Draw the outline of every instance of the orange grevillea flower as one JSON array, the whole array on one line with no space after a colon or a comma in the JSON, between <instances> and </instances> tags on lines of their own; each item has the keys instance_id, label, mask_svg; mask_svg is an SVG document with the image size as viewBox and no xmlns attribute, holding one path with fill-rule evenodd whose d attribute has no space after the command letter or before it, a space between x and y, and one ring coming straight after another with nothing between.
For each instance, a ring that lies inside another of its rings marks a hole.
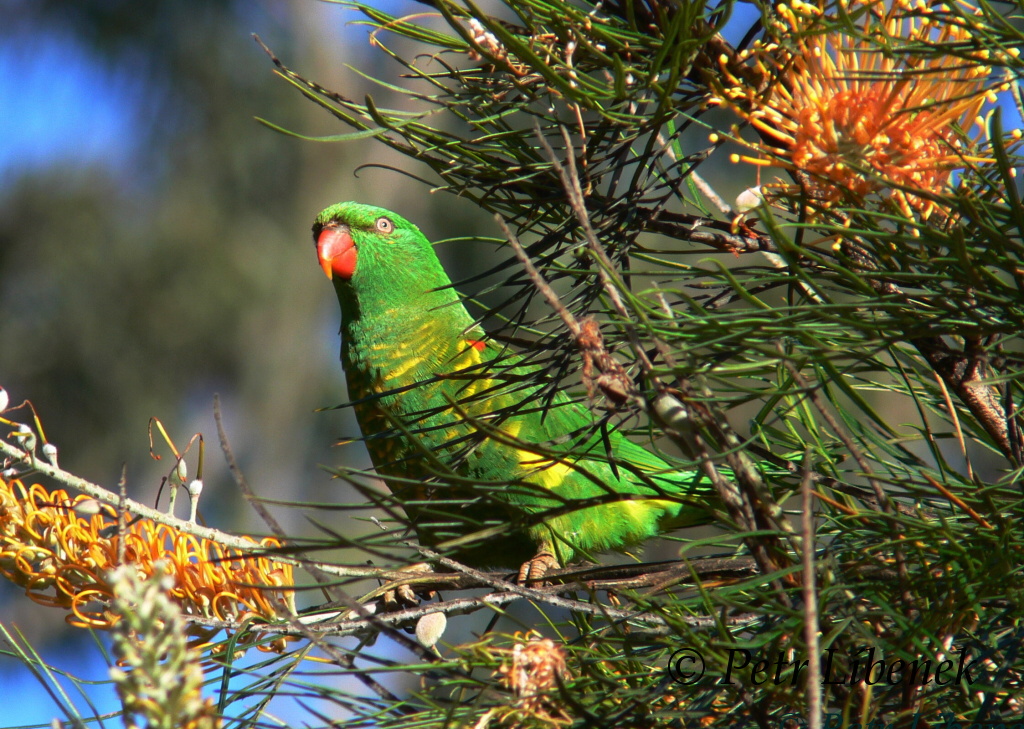
<instances>
[{"instance_id":1,"label":"orange grevillea flower","mask_svg":"<svg viewBox=\"0 0 1024 729\"><path fill-rule=\"evenodd\" d=\"M777 7L776 22L768 27L769 40L746 51L742 60L753 64L768 84L758 89L731 72L723 58L723 85L717 90L717 103L730 107L751 124L761 137L760 142L740 141L759 153L757 157L734 155L734 161L784 168L807 175L803 190L820 208L842 203L862 204L870 195L891 199L899 211L909 217L915 212L925 220L937 209L933 197L947 191L951 172L986 159L977 156L981 133L972 138L965 132L980 121L978 116L986 100L995 101L988 51L972 50L972 16L943 5L928 5L918 0L842 0L835 11L858 26L849 33L822 29L828 17L822 8L797 0Z\"/></svg>"},{"instance_id":2,"label":"orange grevillea flower","mask_svg":"<svg viewBox=\"0 0 1024 729\"><path fill-rule=\"evenodd\" d=\"M64 490L49 491L37 483L27 488L19 481L0 482L0 574L25 588L27 595L40 604L69 608L68 622L80 626L109 628L117 618L108 610L114 594L109 574L119 563L119 536L116 516L109 506L99 506L83 494L72 498ZM290 587L293 583L292 566L204 540L145 518L128 525L124 540L124 563L133 565L146 577L153 574L157 561L166 564L173 581L170 595L186 616L193 615L233 622L252 615L269 619L293 613ZM275 539L267 538L252 544L271 549L280 545ZM87 519L79 513L93 512Z\"/></svg>"}]
</instances>

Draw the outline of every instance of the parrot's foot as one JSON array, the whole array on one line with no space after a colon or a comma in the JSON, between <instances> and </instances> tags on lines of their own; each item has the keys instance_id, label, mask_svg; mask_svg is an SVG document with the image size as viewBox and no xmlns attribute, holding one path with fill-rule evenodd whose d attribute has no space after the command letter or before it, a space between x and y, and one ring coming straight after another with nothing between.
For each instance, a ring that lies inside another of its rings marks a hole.
<instances>
[{"instance_id":1,"label":"parrot's foot","mask_svg":"<svg viewBox=\"0 0 1024 729\"><path fill-rule=\"evenodd\" d=\"M383 594L384 609L389 611L409 607L416 607L421 603L413 586L408 584L400 584L395 587L386 590ZM433 571L429 564L420 562L398 568L398 572L407 572L412 574L429 573ZM431 590L424 594L425 599L430 599L435 593ZM400 580L393 581L398 583Z\"/></svg>"},{"instance_id":2,"label":"parrot's foot","mask_svg":"<svg viewBox=\"0 0 1024 729\"><path fill-rule=\"evenodd\" d=\"M517 579L518 584L526 586L529 581L539 586L543 585L543 577L549 570L558 569L561 565L551 552L541 551L530 560L524 563L520 568Z\"/></svg>"}]
</instances>

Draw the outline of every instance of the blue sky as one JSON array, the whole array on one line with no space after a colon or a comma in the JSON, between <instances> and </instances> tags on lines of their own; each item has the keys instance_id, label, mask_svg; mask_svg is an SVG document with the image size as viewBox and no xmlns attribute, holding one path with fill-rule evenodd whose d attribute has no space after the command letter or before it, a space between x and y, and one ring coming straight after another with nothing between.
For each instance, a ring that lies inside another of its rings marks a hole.
<instances>
[{"instance_id":1,"label":"blue sky","mask_svg":"<svg viewBox=\"0 0 1024 729\"><path fill-rule=\"evenodd\" d=\"M20 170L48 166L71 157L83 165L99 162L121 170L129 165L134 152L133 110L125 103L131 89L130 78L100 66L71 38L56 34L15 40L0 47L0 153L0 181L5 182Z\"/></svg>"}]
</instances>

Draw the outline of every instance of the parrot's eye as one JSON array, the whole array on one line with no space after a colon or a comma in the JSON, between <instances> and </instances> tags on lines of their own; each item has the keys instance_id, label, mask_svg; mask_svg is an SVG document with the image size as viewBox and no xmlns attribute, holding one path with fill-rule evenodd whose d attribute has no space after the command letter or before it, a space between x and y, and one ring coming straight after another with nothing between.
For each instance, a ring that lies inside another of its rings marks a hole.
<instances>
[{"instance_id":1,"label":"parrot's eye","mask_svg":"<svg viewBox=\"0 0 1024 729\"><path fill-rule=\"evenodd\" d=\"M379 232L387 234L391 233L394 228L392 221L386 217L381 217L376 220L376 227Z\"/></svg>"}]
</instances>

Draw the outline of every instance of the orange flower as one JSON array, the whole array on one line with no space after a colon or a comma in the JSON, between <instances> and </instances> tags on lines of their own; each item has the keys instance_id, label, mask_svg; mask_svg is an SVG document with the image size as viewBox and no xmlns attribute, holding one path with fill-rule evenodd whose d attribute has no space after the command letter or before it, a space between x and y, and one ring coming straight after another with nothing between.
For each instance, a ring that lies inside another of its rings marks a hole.
<instances>
[{"instance_id":1,"label":"orange flower","mask_svg":"<svg viewBox=\"0 0 1024 729\"><path fill-rule=\"evenodd\" d=\"M775 166L807 175L804 190L816 204L826 208L838 203L862 204L870 195L891 196L896 208L909 218L915 211L925 220L937 209L933 197L946 191L952 171L986 159L976 156L980 135L972 139L964 132L975 124L985 100L995 100L987 52L963 54L961 49L972 47L971 24L947 6L928 6L908 0L840 3L841 17L862 17L857 34L818 30L826 17L821 8L796 0L790 5L777 5L777 19L768 33L780 40L755 46L745 56L770 84L759 90L729 71L723 59L725 86L719 89L717 102L733 109L761 134L761 142L740 141L759 153L758 157L736 155L732 158L763 166ZM947 50L956 44L962 55L954 56Z\"/></svg>"},{"instance_id":2,"label":"orange flower","mask_svg":"<svg viewBox=\"0 0 1024 729\"><path fill-rule=\"evenodd\" d=\"M63 490L48 492L40 483L27 488L19 481L0 482L0 574L24 587L29 597L39 603L71 609L68 620L72 625L105 628L117 621L108 608L114 595L108 573L118 565L118 529L115 511L82 495L72 498ZM201 539L144 518L129 525L124 536L124 560L148 577L153 574L155 562L166 562L175 582L170 594L184 614L235 622L250 614L271 619L294 612L290 587L293 583L292 566ZM270 549L280 546L276 539L268 538L252 543ZM85 519L79 512L97 512Z\"/></svg>"}]
</instances>

